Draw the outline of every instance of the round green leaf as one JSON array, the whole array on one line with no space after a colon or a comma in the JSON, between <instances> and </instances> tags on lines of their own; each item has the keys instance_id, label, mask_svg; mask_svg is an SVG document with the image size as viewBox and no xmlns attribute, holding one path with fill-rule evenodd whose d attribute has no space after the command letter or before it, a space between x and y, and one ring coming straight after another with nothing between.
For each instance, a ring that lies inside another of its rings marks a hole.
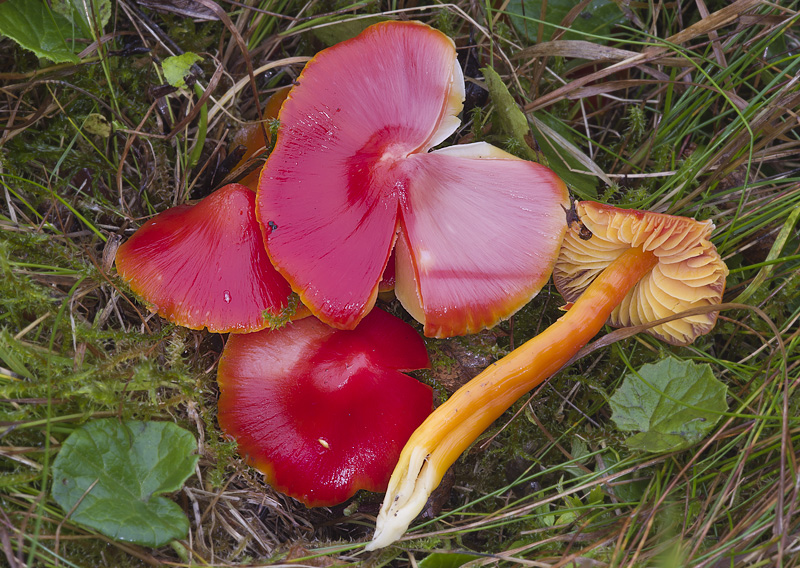
<instances>
[{"instance_id":1,"label":"round green leaf","mask_svg":"<svg viewBox=\"0 0 800 568\"><path fill-rule=\"evenodd\" d=\"M695 444L708 434L728 408L726 399L727 387L715 378L709 365L668 357L654 364L643 365L638 372L627 375L621 385L610 399L612 418L621 431L640 431L625 441L631 449L653 452L664 452L680 450Z\"/></svg>"},{"instance_id":2,"label":"round green leaf","mask_svg":"<svg viewBox=\"0 0 800 568\"><path fill-rule=\"evenodd\" d=\"M186 536L189 528L188 520L178 504L158 495L179 490L193 472L199 456L192 454L196 449L196 442L192 434L172 423L160 422L119 421L115 419L104 419L91 422L73 432L64 443L53 465L53 497L74 521L114 539L155 547Z\"/></svg>"}]
</instances>

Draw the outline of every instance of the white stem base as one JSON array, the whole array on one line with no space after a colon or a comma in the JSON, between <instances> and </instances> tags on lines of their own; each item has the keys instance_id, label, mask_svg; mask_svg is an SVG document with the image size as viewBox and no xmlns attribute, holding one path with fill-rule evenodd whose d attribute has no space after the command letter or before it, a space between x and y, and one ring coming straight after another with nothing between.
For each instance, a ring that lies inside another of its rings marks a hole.
<instances>
[{"instance_id":1,"label":"white stem base","mask_svg":"<svg viewBox=\"0 0 800 568\"><path fill-rule=\"evenodd\" d=\"M427 448L417 447L412 450L408 467L402 470L402 478L396 478L397 468L390 481L381 510L377 518L375 533L371 542L366 546L366 550L374 550L388 546L402 537L411 523L423 509L429 496L439 483L441 478L429 462L429 453Z\"/></svg>"}]
</instances>

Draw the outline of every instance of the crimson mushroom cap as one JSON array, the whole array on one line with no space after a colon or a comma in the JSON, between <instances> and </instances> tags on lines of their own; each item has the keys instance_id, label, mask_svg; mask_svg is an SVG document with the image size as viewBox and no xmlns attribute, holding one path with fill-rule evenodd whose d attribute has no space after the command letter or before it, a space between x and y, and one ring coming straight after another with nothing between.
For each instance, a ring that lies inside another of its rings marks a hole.
<instances>
[{"instance_id":1,"label":"crimson mushroom cap","mask_svg":"<svg viewBox=\"0 0 800 568\"><path fill-rule=\"evenodd\" d=\"M429 361L423 341L411 327L395 317L376 309L367 316L355 330L345 331L332 328L312 317L298 320L280 329L229 337L219 364L218 377L220 392L218 420L223 431L237 441L240 454L253 466L262 471L272 486L310 506L326 506L343 502L360 489L381 491L385 489L402 447L413 432L432 410L432 388L399 371L429 367Z\"/></svg>"},{"instance_id":2,"label":"crimson mushroom cap","mask_svg":"<svg viewBox=\"0 0 800 568\"><path fill-rule=\"evenodd\" d=\"M239 184L228 184L194 205L183 205L171 208L157 215L142 226L119 248L116 257L117 270L134 292L148 303L151 310L172 322L194 329L206 327L213 332L251 332L265 328L269 323L264 312L280 319L289 304L290 286L272 267L264 248L260 229L254 215L254 192Z\"/></svg>"},{"instance_id":3,"label":"crimson mushroom cap","mask_svg":"<svg viewBox=\"0 0 800 568\"><path fill-rule=\"evenodd\" d=\"M639 247L654 254L658 260L656 266L634 286L612 313L609 322L614 327L624 327L648 323L693 308L720 304L728 270L709 238L715 226L711 222L646 211L624 209L589 201L575 202L575 208L581 223L592 233L588 239L577 222L568 231L552 276L557 289L568 302L575 301L598 275L627 249ZM649 328L646 332L674 345L685 345L711 330L715 324L719 312L711 311L681 318Z\"/></svg>"},{"instance_id":4,"label":"crimson mushroom cap","mask_svg":"<svg viewBox=\"0 0 800 568\"><path fill-rule=\"evenodd\" d=\"M336 328L353 329L374 304L381 278L396 241L397 297L431 337L474 333L510 316L532 298L548 279L567 225L564 210L569 204L566 186L546 167L519 159L485 143L467 144L429 152L457 129L465 88L452 39L419 22L384 22L369 27L361 35L318 53L306 66L281 109L277 143L260 176L257 209L271 260L315 316Z\"/></svg>"}]
</instances>

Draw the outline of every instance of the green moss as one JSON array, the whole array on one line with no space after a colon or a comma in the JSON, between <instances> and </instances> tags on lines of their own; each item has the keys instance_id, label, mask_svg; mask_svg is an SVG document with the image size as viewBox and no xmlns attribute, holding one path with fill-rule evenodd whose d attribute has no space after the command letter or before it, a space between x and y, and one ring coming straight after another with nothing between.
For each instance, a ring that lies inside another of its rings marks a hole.
<instances>
[{"instance_id":1,"label":"green moss","mask_svg":"<svg viewBox=\"0 0 800 568\"><path fill-rule=\"evenodd\" d=\"M628 128L629 143L633 146L637 145L646 133L647 125L647 120L643 106L631 105L626 107L626 112L624 120Z\"/></svg>"},{"instance_id":2,"label":"green moss","mask_svg":"<svg viewBox=\"0 0 800 568\"><path fill-rule=\"evenodd\" d=\"M435 19L432 26L451 38L455 35L455 26L454 15L448 10L442 9L436 11Z\"/></svg>"},{"instance_id":3,"label":"green moss","mask_svg":"<svg viewBox=\"0 0 800 568\"><path fill-rule=\"evenodd\" d=\"M276 316L267 310L264 310L262 315L269 328L274 329L278 329L291 322L293 317L295 314L300 303L299 297L296 293L292 293L289 297L286 305Z\"/></svg>"}]
</instances>

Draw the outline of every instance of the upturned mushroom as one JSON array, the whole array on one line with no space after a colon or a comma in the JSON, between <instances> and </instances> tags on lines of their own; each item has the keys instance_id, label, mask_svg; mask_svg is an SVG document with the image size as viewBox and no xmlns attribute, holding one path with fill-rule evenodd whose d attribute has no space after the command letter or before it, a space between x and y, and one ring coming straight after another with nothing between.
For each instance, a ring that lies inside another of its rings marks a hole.
<instances>
[{"instance_id":1,"label":"upturned mushroom","mask_svg":"<svg viewBox=\"0 0 800 568\"><path fill-rule=\"evenodd\" d=\"M310 506L332 505L345 501L358 490L383 491L403 445L414 430L432 411L432 388L401 372L428 367L429 361L423 341L412 327L377 308L366 316L358 327L351 331L336 330L311 317L299 320L281 329L230 336L217 369L220 394L218 420L223 431L236 440L241 455L253 466L262 471L272 486Z\"/></svg>"},{"instance_id":2,"label":"upturned mushroom","mask_svg":"<svg viewBox=\"0 0 800 568\"><path fill-rule=\"evenodd\" d=\"M353 329L374 305L380 281L394 248L396 255L396 294L404 306L424 327L425 335L438 337L476 332L510 316L530 300L548 280L567 224L562 210L569 205L565 184L548 168L515 157L485 143L458 145L432 151L457 129L464 96L464 82L453 41L439 31L417 22L383 22L367 28L361 35L318 53L305 67L281 109L277 142L260 176L257 209L270 259L315 316L336 328Z\"/></svg>"},{"instance_id":3,"label":"upturned mushroom","mask_svg":"<svg viewBox=\"0 0 800 568\"><path fill-rule=\"evenodd\" d=\"M714 227L710 220L699 222L686 218L634 210L624 210L593 202L580 202L575 205L576 213L592 238L582 238L579 227L567 232L553 274L553 283L567 302L574 302L584 293L597 276L630 248L642 252L628 253L646 260L651 255L657 258L654 267L635 283L609 315L609 324L615 327L627 327L651 322L692 308L720 303L728 271L709 239ZM715 310L674 320L649 328L648 333L672 345L686 345L713 328L718 314Z\"/></svg>"},{"instance_id":4,"label":"upturned mushroom","mask_svg":"<svg viewBox=\"0 0 800 568\"><path fill-rule=\"evenodd\" d=\"M574 223L567 233L554 273L555 282L568 300L575 299L563 316L543 332L488 368L460 389L416 430L404 448L391 479L378 520L374 538L367 548L375 549L387 546L402 536L448 468L479 435L520 397L559 370L610 320L613 325L628 325L648 322L693 308L718 304L721 300L728 271L709 238L714 224L670 215L619 209L591 202L576 203L576 211L581 223ZM650 328L649 333L677 345L686 345L713 327L717 314L712 311L702 315L694 315Z\"/></svg>"},{"instance_id":5,"label":"upturned mushroom","mask_svg":"<svg viewBox=\"0 0 800 568\"><path fill-rule=\"evenodd\" d=\"M291 290L288 284L272 266L264 248L254 209L255 193L241 184L228 184L194 205L181 205L162 212L141 226L117 251L116 264L118 272L136 294L146 301L150 309L171 322L193 329L207 328L213 332L232 332L245 333L263 329L269 325L270 318L285 319L289 308Z\"/></svg>"}]
</instances>

